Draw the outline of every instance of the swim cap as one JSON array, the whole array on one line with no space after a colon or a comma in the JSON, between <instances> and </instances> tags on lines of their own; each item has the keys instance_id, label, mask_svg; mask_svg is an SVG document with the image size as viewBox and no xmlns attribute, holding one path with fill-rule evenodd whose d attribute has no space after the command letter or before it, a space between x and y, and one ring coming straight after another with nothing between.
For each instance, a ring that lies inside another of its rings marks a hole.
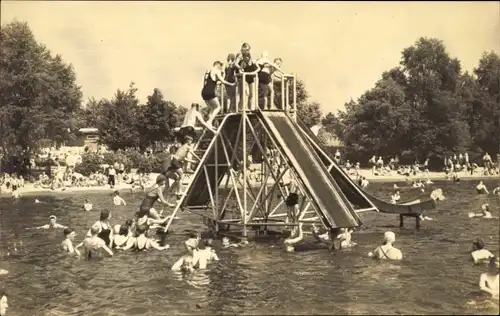
<instances>
[{"instance_id":1,"label":"swim cap","mask_svg":"<svg viewBox=\"0 0 500 316\"><path fill-rule=\"evenodd\" d=\"M167 180L167 179L163 174L159 174L156 179L156 184L159 184L161 182L166 182Z\"/></svg>"},{"instance_id":2,"label":"swim cap","mask_svg":"<svg viewBox=\"0 0 500 316\"><path fill-rule=\"evenodd\" d=\"M57 217L54 215L50 215L49 217L49 221L51 219L57 220Z\"/></svg>"},{"instance_id":3,"label":"swim cap","mask_svg":"<svg viewBox=\"0 0 500 316\"><path fill-rule=\"evenodd\" d=\"M384 233L384 241L387 242L394 242L395 240L395 235L392 231L388 231Z\"/></svg>"}]
</instances>

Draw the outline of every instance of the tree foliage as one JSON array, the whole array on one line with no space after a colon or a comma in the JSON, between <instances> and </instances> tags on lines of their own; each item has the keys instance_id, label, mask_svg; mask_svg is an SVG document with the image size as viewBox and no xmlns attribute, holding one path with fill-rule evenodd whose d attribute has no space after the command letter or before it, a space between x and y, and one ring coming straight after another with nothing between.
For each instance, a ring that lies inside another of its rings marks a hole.
<instances>
[{"instance_id":1,"label":"tree foliage","mask_svg":"<svg viewBox=\"0 0 500 316\"><path fill-rule=\"evenodd\" d=\"M396 155L406 157L408 161L421 160L432 156L436 161L457 152L462 152L472 149L493 152L499 151L500 135L499 121L500 111L499 87L500 83L500 60L498 55L491 53L484 54L473 74L462 74L459 60L449 56L442 41L431 38L419 38L414 45L403 50L400 65L384 72L374 88L367 91L357 100L345 104L345 109L336 115L328 113L323 120L323 124L327 130L335 133L345 144L348 149L362 159L367 159L372 155L392 156Z\"/></svg>"},{"instance_id":2,"label":"tree foliage","mask_svg":"<svg viewBox=\"0 0 500 316\"><path fill-rule=\"evenodd\" d=\"M157 142L168 140L173 140L174 136L173 128L181 124L182 123L180 115L177 114L178 107L172 102L164 100L163 95L159 89L154 89L153 94L148 96L146 105L141 107L141 120L139 130L144 139L143 142L149 145L153 145Z\"/></svg>"},{"instance_id":3,"label":"tree foliage","mask_svg":"<svg viewBox=\"0 0 500 316\"><path fill-rule=\"evenodd\" d=\"M103 110L103 119L98 125L100 141L111 149L114 150L132 147L141 147L140 134L138 127L139 123L139 101L136 95L137 90L132 82L126 91L118 90L111 101L106 100L102 100Z\"/></svg>"},{"instance_id":4,"label":"tree foliage","mask_svg":"<svg viewBox=\"0 0 500 316\"><path fill-rule=\"evenodd\" d=\"M49 139L59 143L71 138L72 118L74 113L80 108L82 94L79 87L76 83L76 78L72 65L64 62L61 56L52 54L43 44L37 42L27 23L14 21L3 26L0 30L0 121L2 132L0 138L2 151L9 155L16 155L27 154L37 149L42 139Z\"/></svg>"}]
</instances>

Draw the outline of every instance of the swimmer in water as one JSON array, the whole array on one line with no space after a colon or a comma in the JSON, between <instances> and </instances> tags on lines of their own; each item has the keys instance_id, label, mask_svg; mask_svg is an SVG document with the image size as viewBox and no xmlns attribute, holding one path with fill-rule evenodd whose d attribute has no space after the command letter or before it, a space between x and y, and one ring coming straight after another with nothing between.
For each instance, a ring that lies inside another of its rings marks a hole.
<instances>
[{"instance_id":1,"label":"swimmer in water","mask_svg":"<svg viewBox=\"0 0 500 316\"><path fill-rule=\"evenodd\" d=\"M194 266L198 263L194 261L195 259L192 254L184 254L179 260L175 262L171 269L172 271L193 272L194 270Z\"/></svg>"},{"instance_id":2,"label":"swimmer in water","mask_svg":"<svg viewBox=\"0 0 500 316\"><path fill-rule=\"evenodd\" d=\"M295 251L295 245L303 240L303 222L300 222L297 228L293 230L292 231L291 236L288 238L284 240L285 249L287 252L291 252ZM293 234L294 237L292 237Z\"/></svg>"},{"instance_id":3,"label":"swimmer in water","mask_svg":"<svg viewBox=\"0 0 500 316\"><path fill-rule=\"evenodd\" d=\"M475 213L471 212L467 215L469 215L469 218L480 217L484 218L485 219L498 219L498 217L496 217L492 216L489 205L490 204L486 203L481 206L482 213Z\"/></svg>"},{"instance_id":4,"label":"swimmer in water","mask_svg":"<svg viewBox=\"0 0 500 316\"><path fill-rule=\"evenodd\" d=\"M478 185L476 186L476 190L478 194L489 194L489 191L488 191L486 186L484 185L483 181L480 181Z\"/></svg>"},{"instance_id":5,"label":"swimmer in water","mask_svg":"<svg viewBox=\"0 0 500 316\"><path fill-rule=\"evenodd\" d=\"M198 250L199 243L201 239L201 237L199 233L191 233L190 232L189 237L185 242L184 244L186 249L189 254L194 254L195 251Z\"/></svg>"},{"instance_id":6,"label":"swimmer in water","mask_svg":"<svg viewBox=\"0 0 500 316\"><path fill-rule=\"evenodd\" d=\"M231 243L229 238L227 237L223 237L222 240L222 247L225 248L229 248L233 247L234 248L239 247L239 245L234 243Z\"/></svg>"},{"instance_id":7,"label":"swimmer in water","mask_svg":"<svg viewBox=\"0 0 500 316\"><path fill-rule=\"evenodd\" d=\"M83 207L84 211L91 211L93 207L92 203L90 203L89 199L85 199Z\"/></svg>"},{"instance_id":8,"label":"swimmer in water","mask_svg":"<svg viewBox=\"0 0 500 316\"><path fill-rule=\"evenodd\" d=\"M0 290L0 316L3 316L7 315L7 312L8 306L9 308L7 294L2 290Z\"/></svg>"},{"instance_id":9,"label":"swimmer in water","mask_svg":"<svg viewBox=\"0 0 500 316\"><path fill-rule=\"evenodd\" d=\"M17 185L13 185L12 188L12 195L13 199L18 200L22 196L19 190L18 189Z\"/></svg>"},{"instance_id":10,"label":"swimmer in water","mask_svg":"<svg viewBox=\"0 0 500 316\"><path fill-rule=\"evenodd\" d=\"M33 228L25 228L28 229L58 229L60 228L65 229L68 227L57 223L57 218L55 215L51 215L50 217L49 215L49 224L48 224Z\"/></svg>"},{"instance_id":11,"label":"swimmer in water","mask_svg":"<svg viewBox=\"0 0 500 316\"><path fill-rule=\"evenodd\" d=\"M347 248L351 248L355 246L357 244L356 243L352 241L352 235L353 231L352 229L342 228L341 230L341 234L338 235L337 238L340 242L340 249Z\"/></svg>"},{"instance_id":12,"label":"swimmer in water","mask_svg":"<svg viewBox=\"0 0 500 316\"><path fill-rule=\"evenodd\" d=\"M492 194L495 194L500 195L500 185L498 185L492 192Z\"/></svg>"},{"instance_id":13,"label":"swimmer in water","mask_svg":"<svg viewBox=\"0 0 500 316\"><path fill-rule=\"evenodd\" d=\"M480 277L479 284L480 290L487 293L491 295L493 299L499 299L499 290L500 286L499 277L499 264L498 257L490 257L488 268L488 272L482 273Z\"/></svg>"},{"instance_id":14,"label":"swimmer in water","mask_svg":"<svg viewBox=\"0 0 500 316\"><path fill-rule=\"evenodd\" d=\"M484 242L479 238L477 238L473 243L471 255L474 262L476 264L484 262L488 262L489 259L494 256L491 252L486 249L485 248Z\"/></svg>"},{"instance_id":15,"label":"swimmer in water","mask_svg":"<svg viewBox=\"0 0 500 316\"><path fill-rule=\"evenodd\" d=\"M403 256L401 251L393 246L396 238L394 233L390 231L384 232L384 244L376 248L373 253L369 251L368 256L374 259L387 260L402 260Z\"/></svg>"},{"instance_id":16,"label":"swimmer in water","mask_svg":"<svg viewBox=\"0 0 500 316\"><path fill-rule=\"evenodd\" d=\"M108 246L105 241L98 236L102 231L102 227L96 223L91 227L90 232L91 237L87 236L86 237L83 242L82 242L74 248L77 249L83 246L84 248L84 256L86 260L90 260L91 258L95 256L95 252L99 249L103 249L111 256L113 256L113 252Z\"/></svg>"},{"instance_id":17,"label":"swimmer in water","mask_svg":"<svg viewBox=\"0 0 500 316\"><path fill-rule=\"evenodd\" d=\"M391 196L391 203L396 204L399 200L400 202L400 198L401 198L399 190L396 190Z\"/></svg>"},{"instance_id":18,"label":"swimmer in water","mask_svg":"<svg viewBox=\"0 0 500 316\"><path fill-rule=\"evenodd\" d=\"M100 239L104 240L107 246L110 247L112 246L113 234L112 228L110 222L111 217L111 213L109 210L105 209L101 211L100 215L100 219L93 224L92 227L98 227L99 229L98 235L97 235ZM90 229L87 234L87 237L91 237L92 233Z\"/></svg>"},{"instance_id":19,"label":"swimmer in water","mask_svg":"<svg viewBox=\"0 0 500 316\"><path fill-rule=\"evenodd\" d=\"M76 253L79 257L80 253L73 245L73 242L76 235L75 231L74 230L70 228L65 228L64 231L65 239L61 244L62 249L66 252L70 254Z\"/></svg>"},{"instance_id":20,"label":"swimmer in water","mask_svg":"<svg viewBox=\"0 0 500 316\"><path fill-rule=\"evenodd\" d=\"M114 191L113 196L113 204L116 206L125 206L127 205L123 198L119 196L119 191Z\"/></svg>"},{"instance_id":21,"label":"swimmer in water","mask_svg":"<svg viewBox=\"0 0 500 316\"><path fill-rule=\"evenodd\" d=\"M197 250L195 255L198 256L198 268L201 269L205 269L208 263L212 261L219 261L219 257L217 255L215 251L212 247L212 243L211 240L205 240L204 242L200 244L198 250Z\"/></svg>"},{"instance_id":22,"label":"swimmer in water","mask_svg":"<svg viewBox=\"0 0 500 316\"><path fill-rule=\"evenodd\" d=\"M113 226L113 248L119 249L124 247L128 245L128 244L132 242L133 244L133 236L129 226L127 225L122 225L116 224L118 225Z\"/></svg>"},{"instance_id":23,"label":"swimmer in water","mask_svg":"<svg viewBox=\"0 0 500 316\"><path fill-rule=\"evenodd\" d=\"M139 251L148 250L150 249L163 250L169 249L171 247L169 245L161 246L160 245L157 240L153 239L148 236L149 232L150 231L140 230L137 237L135 238L134 239L134 243L128 243L125 247L121 248L124 250L128 250L132 248Z\"/></svg>"}]
</instances>

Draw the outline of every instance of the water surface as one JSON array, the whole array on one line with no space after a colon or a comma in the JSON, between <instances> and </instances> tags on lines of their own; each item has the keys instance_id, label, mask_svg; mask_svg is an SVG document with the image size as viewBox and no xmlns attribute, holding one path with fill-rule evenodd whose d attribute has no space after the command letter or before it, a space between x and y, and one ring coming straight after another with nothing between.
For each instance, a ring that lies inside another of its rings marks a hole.
<instances>
[{"instance_id":1,"label":"water surface","mask_svg":"<svg viewBox=\"0 0 500 316\"><path fill-rule=\"evenodd\" d=\"M244 249L218 249L220 261L209 266L209 270L185 277L170 271L170 267L181 255L187 230L204 229L201 219L192 214L182 213L182 220L174 222L174 232L169 237L170 250L143 253L127 252L92 262L88 262L61 254L58 247L63 238L62 231L28 231L24 228L46 224L49 214L55 214L61 223L75 228L79 242L90 225L98 219L101 207L113 210L112 224L120 223L132 216L140 201L140 195L122 194L129 204L125 207L114 207L109 193L83 193L39 196L40 204L34 204L34 195L14 203L8 198L0 199L0 267L10 271L9 275L0 277L0 287L8 288L11 315L151 315L194 314L333 314L481 314L493 312L483 304L467 305L470 300L483 301L486 297L477 291L479 276L487 267L472 266L469 252L471 241L480 236L489 250L496 254L499 250L499 220L468 219L467 213L471 211L479 212L481 203L489 202L495 216L499 216L500 196L476 196L474 188L476 181L458 183L438 182L433 187L442 187L448 199L426 215L438 221L424 221L420 232L414 231L414 221L407 220L403 229L398 228L398 216L375 213L362 213L363 226L353 235L359 246L351 251L332 254L309 239L292 254L284 253L281 243L252 245ZM393 230L397 236L396 246L402 250L405 258L401 263L379 263L363 256L380 244L381 234L387 230ZM379 196L387 197L393 184L372 183L369 190ZM402 200L422 195L417 189L403 190ZM94 211L84 212L82 207L85 197L94 202ZM492 188L496 182L492 181L485 184Z\"/></svg>"}]
</instances>

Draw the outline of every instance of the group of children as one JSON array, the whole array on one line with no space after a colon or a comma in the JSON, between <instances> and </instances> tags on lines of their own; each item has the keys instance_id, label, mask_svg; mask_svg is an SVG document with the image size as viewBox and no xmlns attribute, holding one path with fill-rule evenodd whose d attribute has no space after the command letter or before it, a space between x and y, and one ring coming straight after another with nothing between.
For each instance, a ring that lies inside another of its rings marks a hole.
<instances>
[{"instance_id":1,"label":"group of children","mask_svg":"<svg viewBox=\"0 0 500 316\"><path fill-rule=\"evenodd\" d=\"M259 59L252 59L251 46L247 43L243 43L238 54L230 53L226 60L226 64L219 60L214 62L211 69L206 71L202 88L201 95L206 104L210 108L210 113L207 123L210 127L214 119L222 109L221 102L217 96L218 82L222 83L225 87L225 93L222 102L227 110L231 112L235 112L245 106L251 110L254 96L256 82L258 82L260 91L262 90L264 97L263 109L274 108L273 92L274 90L273 82L282 80L278 74L284 74L280 68L282 64L282 58L276 58L272 61L270 60L267 52L263 52ZM245 74L245 81L237 80L238 74ZM238 96L237 90L241 92ZM239 83L239 87L235 86Z\"/></svg>"}]
</instances>

